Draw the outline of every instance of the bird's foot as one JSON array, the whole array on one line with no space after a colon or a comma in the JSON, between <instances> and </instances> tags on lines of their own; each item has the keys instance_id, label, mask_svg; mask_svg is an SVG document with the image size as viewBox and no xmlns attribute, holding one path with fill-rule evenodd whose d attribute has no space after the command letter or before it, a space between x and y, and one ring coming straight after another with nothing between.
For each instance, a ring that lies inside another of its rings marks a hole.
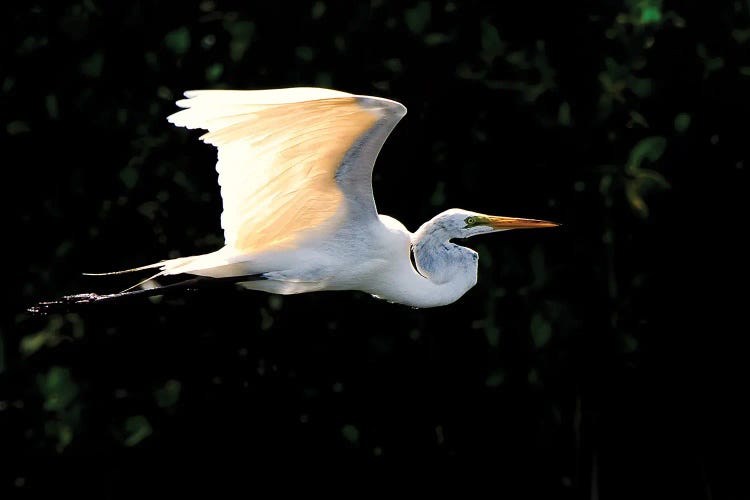
<instances>
[{"instance_id":1,"label":"bird's foot","mask_svg":"<svg viewBox=\"0 0 750 500\"><path fill-rule=\"evenodd\" d=\"M64 296L57 300L45 302L41 302L28 308L27 311L34 314L44 315L48 314L68 312L74 306L90 304L104 300L111 297L111 295L101 295L94 293L83 293Z\"/></svg>"}]
</instances>

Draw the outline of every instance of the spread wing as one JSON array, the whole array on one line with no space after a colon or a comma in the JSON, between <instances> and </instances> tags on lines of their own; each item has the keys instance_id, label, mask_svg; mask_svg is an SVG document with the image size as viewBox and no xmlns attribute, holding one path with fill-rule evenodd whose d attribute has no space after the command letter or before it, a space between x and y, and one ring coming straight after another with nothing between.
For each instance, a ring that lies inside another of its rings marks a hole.
<instances>
[{"instance_id":1,"label":"spread wing","mask_svg":"<svg viewBox=\"0 0 750 500\"><path fill-rule=\"evenodd\" d=\"M186 99L176 102L185 109L170 116L168 120L175 125L209 130L201 139L219 148L217 168L223 203L221 220L226 245L241 254L298 245L309 235L334 229L345 220L377 218L371 184L372 169L377 155L390 132L406 112L406 108L394 101L317 88L291 88L276 90L242 91L206 90L185 92Z\"/></svg>"}]
</instances>

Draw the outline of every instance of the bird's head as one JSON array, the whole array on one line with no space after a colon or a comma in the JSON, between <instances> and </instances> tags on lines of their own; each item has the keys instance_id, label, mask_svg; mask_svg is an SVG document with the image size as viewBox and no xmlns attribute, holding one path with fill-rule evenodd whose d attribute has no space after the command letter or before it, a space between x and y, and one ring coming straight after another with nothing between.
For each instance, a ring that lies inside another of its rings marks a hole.
<instances>
[{"instance_id":1,"label":"bird's head","mask_svg":"<svg viewBox=\"0 0 750 500\"><path fill-rule=\"evenodd\" d=\"M447 239L457 238L462 239L481 234L518 229L554 227L560 224L541 220L488 215L461 209L450 209L439 214L420 228L419 232L428 231L439 237Z\"/></svg>"}]
</instances>

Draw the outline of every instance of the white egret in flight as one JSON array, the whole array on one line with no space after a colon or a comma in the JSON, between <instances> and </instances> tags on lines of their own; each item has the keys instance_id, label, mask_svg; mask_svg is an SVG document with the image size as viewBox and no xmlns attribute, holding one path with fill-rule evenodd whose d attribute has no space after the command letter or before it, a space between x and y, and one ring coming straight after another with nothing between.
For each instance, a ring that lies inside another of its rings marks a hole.
<instances>
[{"instance_id":1,"label":"white egret in flight","mask_svg":"<svg viewBox=\"0 0 750 500\"><path fill-rule=\"evenodd\" d=\"M374 162L387 137L406 112L406 107L395 101L319 88L291 88L287 89L247 91L211 90L190 91L176 104L184 109L167 118L174 125L208 130L200 139L218 148L217 172L223 203L222 224L225 246L211 253L168 260L123 272L158 269L153 278L171 275L186 275L192 278L172 285L107 295L81 294L38 305L34 311L49 311L56 305L97 302L132 295L158 295L175 288L233 281L251 289L280 294L290 294L329 290L360 290L388 301L421 308L451 304L477 283L478 253L450 240L511 229L552 227L558 224L540 220L486 215L462 209L442 211L412 234L396 219L377 213L371 181Z\"/></svg>"}]
</instances>

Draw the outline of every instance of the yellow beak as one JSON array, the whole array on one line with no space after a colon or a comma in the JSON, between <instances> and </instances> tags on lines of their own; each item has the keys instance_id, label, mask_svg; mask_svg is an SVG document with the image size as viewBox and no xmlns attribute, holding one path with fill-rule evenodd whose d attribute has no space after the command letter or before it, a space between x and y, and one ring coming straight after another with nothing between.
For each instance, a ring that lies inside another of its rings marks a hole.
<instances>
[{"instance_id":1,"label":"yellow beak","mask_svg":"<svg viewBox=\"0 0 750 500\"><path fill-rule=\"evenodd\" d=\"M497 216L487 216L488 221L487 224L494 229L506 229L504 230L512 229L535 228L542 228L559 226L559 224L552 222L541 220L520 218Z\"/></svg>"}]
</instances>

